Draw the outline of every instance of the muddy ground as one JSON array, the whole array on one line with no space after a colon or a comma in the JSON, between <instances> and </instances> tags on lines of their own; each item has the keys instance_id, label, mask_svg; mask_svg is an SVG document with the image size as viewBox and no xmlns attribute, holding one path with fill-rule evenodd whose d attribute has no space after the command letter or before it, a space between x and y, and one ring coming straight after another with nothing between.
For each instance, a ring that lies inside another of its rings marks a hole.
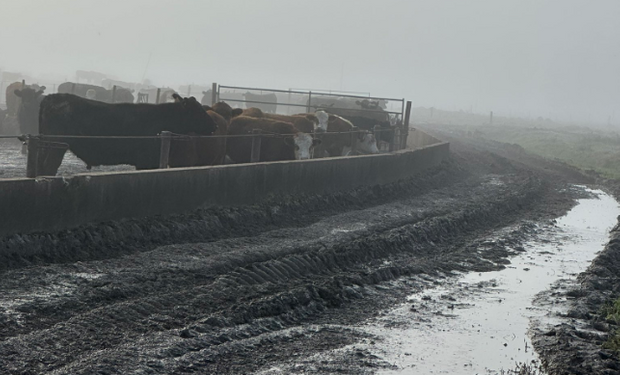
<instances>
[{"instance_id":1,"label":"muddy ground","mask_svg":"<svg viewBox=\"0 0 620 375\"><path fill-rule=\"evenodd\" d=\"M527 155L520 148L464 137L450 130L430 129L452 143L453 157L445 164L408 181L332 195L286 198L250 207L201 210L184 215L90 225L70 231L11 236L1 240L4 250L0 264L0 374L54 374L200 373L237 374L257 373L368 374L394 365L351 344L375 342L376 337L345 327L379 315L387 308L403 301L406 296L434 285L455 272L482 272L504 268L535 228L532 223L551 225L554 218L566 212L583 192L569 187L569 183L591 184L597 181L567 166ZM484 239L489 233L508 227L515 228L491 244ZM540 347L548 364L556 351L545 354L543 342Z\"/></svg>"}]
</instances>

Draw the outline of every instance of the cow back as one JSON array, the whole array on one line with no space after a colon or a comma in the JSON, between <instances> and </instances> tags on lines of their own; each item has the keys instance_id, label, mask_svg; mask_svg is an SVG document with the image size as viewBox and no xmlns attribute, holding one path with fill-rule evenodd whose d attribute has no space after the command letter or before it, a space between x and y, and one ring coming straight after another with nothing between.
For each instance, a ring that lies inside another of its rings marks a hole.
<instances>
[{"instance_id":1,"label":"cow back","mask_svg":"<svg viewBox=\"0 0 620 375\"><path fill-rule=\"evenodd\" d=\"M261 139L261 146L260 161L295 160L295 152L294 145L290 142L285 142L285 135L293 136L298 133L297 129L290 123L274 121L266 118L255 118L244 116L238 116L233 119L228 128L228 133L230 136L227 141L227 154L235 163L249 163L251 158L252 138L248 136L256 129L260 130L264 135ZM244 137L231 137L235 135L240 135Z\"/></svg>"},{"instance_id":2,"label":"cow back","mask_svg":"<svg viewBox=\"0 0 620 375\"><path fill-rule=\"evenodd\" d=\"M69 94L53 94L43 98L39 115L40 133L47 135L70 135L107 137L112 136L158 136L163 130L179 134L192 134L209 135L215 130L216 126L212 118L205 112L197 101L186 99L180 103L169 103L157 105L147 104L111 104L85 99ZM71 150L89 166L102 165L129 164L141 169L158 167L160 139L156 138L144 139L113 139L107 138L84 139L67 138L63 140L70 145ZM179 166L193 165L193 161L175 162Z\"/></svg>"}]
</instances>

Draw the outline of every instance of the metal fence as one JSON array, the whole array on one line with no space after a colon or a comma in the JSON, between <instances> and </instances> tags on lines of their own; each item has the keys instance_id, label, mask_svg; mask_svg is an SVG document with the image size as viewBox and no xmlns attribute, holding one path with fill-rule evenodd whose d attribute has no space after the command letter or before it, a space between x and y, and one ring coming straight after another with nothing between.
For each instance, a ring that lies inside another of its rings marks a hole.
<instances>
[{"instance_id":1,"label":"metal fence","mask_svg":"<svg viewBox=\"0 0 620 375\"><path fill-rule=\"evenodd\" d=\"M338 134L350 134L352 153L355 153L357 136L360 132L369 130L375 133L376 137L387 132L389 141L377 144L381 152L389 152L405 148L407 135L411 103L401 99L374 97L369 95L309 90L282 90L218 85L214 83L206 99L211 98L211 102L224 101L235 107L267 106L266 112L270 112L287 115L299 113L311 113L320 108L334 114L356 114L366 117L377 116L377 120L388 120L392 126L388 128L375 125L372 129L360 130L355 127L352 131L342 133L330 132L326 133L316 132L311 135L318 139L327 139ZM50 136L0 136L0 178L23 177L34 177L42 174L38 166L39 150L54 147L69 149L68 145L59 145L58 137ZM82 137L87 138L115 139L122 138L159 138L162 145L160 167L165 168L171 140L191 139L191 137L165 133L160 136L138 137ZM252 137L251 163L259 161L261 140L270 137L292 137L292 135L276 135L257 132L248 135L208 136L210 138ZM58 173L64 175L69 175L88 171L84 163L68 152ZM94 168L94 171L113 171L135 169L129 165ZM46 93L55 93L58 86L55 82L46 84ZM315 147L314 158L324 158L323 146ZM9 83L0 81L0 94L5 101L5 91ZM187 92L192 93L196 89L203 93L206 87L194 86L186 86ZM138 101L151 102L148 97L138 97ZM61 136L65 139L81 138L77 136ZM152 95L159 98L159 89Z\"/></svg>"},{"instance_id":2,"label":"metal fence","mask_svg":"<svg viewBox=\"0 0 620 375\"><path fill-rule=\"evenodd\" d=\"M265 112L287 115L302 113L311 113L321 109L331 114L339 115L351 120L358 117L376 120L376 124L384 124L388 122L391 126L399 129L400 137L397 149L405 148L411 109L411 103L403 99L381 97L341 92L313 90L284 90L264 88L218 85L214 82L213 89L216 93L211 102L224 101L234 107L243 108L257 107ZM356 121L352 120L354 126Z\"/></svg>"},{"instance_id":3,"label":"metal fence","mask_svg":"<svg viewBox=\"0 0 620 375\"><path fill-rule=\"evenodd\" d=\"M390 119L395 118L402 121L405 114L405 99L378 97L367 95L353 95L349 93L329 91L311 90L286 90L236 86L217 85L216 101L224 101L230 104L234 104L238 107L256 107L261 109L266 108L270 112L287 115L303 112L309 113L320 109L324 109L335 114L342 112L356 113L360 115L388 115Z\"/></svg>"},{"instance_id":4,"label":"metal fence","mask_svg":"<svg viewBox=\"0 0 620 375\"><path fill-rule=\"evenodd\" d=\"M71 140L86 139L104 142L114 140L128 140L137 142L145 140L159 140L160 147L159 160L159 168L168 168L170 149L173 141L190 141L198 139L214 139L251 138L250 163L261 162L261 149L262 141L268 138L293 138L294 134L277 134L254 130L251 134L231 135L192 136L171 133L166 131L157 136L98 136L42 135L4 136L0 137L0 141L4 146L0 152L0 165L2 165L2 174L10 170L3 178L28 177L32 178L44 175L50 175L45 166L47 155L50 149L59 150L63 154L70 149ZM353 128L350 132L316 132L311 134L313 138L325 141L332 137L341 136L350 137L350 142L346 144L350 149L351 156L358 152L358 144L359 134L368 132ZM87 171L85 164L68 152L62 163L59 173L65 175L79 173ZM398 129L382 129L376 128L375 135L382 131L390 132L392 141L384 152L390 152L398 149L400 138ZM326 158L322 142L313 149L312 159ZM134 167L126 166L115 166L101 167L95 170L102 171L130 170ZM14 139L18 139L23 143L23 147L16 144Z\"/></svg>"}]
</instances>

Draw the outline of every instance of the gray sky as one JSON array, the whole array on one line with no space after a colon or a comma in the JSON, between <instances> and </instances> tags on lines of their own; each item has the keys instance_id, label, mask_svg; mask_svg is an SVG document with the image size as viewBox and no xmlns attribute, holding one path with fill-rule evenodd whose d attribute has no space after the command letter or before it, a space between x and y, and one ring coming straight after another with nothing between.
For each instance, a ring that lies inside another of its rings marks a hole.
<instances>
[{"instance_id":1,"label":"gray sky","mask_svg":"<svg viewBox=\"0 0 620 375\"><path fill-rule=\"evenodd\" d=\"M355 0L245 0L208 1L68 0L43 1L23 0L0 0L0 25L2 38L0 68L38 76L53 75L73 79L75 70L93 70L114 75L123 80L140 81L151 56L145 76L159 85L208 84L215 81L221 84L282 88L338 89L371 93L378 96L405 97L416 106L434 106L445 109L484 112L492 110L505 115L527 115L602 122L614 114L614 123L620 124L620 0L387 0L377 1Z\"/></svg>"}]
</instances>

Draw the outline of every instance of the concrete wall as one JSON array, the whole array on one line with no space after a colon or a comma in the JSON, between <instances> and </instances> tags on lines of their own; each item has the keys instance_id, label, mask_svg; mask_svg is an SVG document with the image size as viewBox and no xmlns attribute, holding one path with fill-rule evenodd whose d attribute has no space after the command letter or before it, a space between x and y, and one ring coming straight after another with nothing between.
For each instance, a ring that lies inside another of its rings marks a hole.
<instances>
[{"instance_id":1,"label":"concrete wall","mask_svg":"<svg viewBox=\"0 0 620 375\"><path fill-rule=\"evenodd\" d=\"M129 172L81 174L68 178L59 177L28 179L10 179L0 181L0 235L66 229L93 222L179 213L210 206L252 204L273 196L307 193L320 193L340 191L366 185L375 185L389 183L410 177L427 168L437 165L449 155L449 143L440 143L412 150L404 150L390 154L280 162Z\"/></svg>"},{"instance_id":2,"label":"concrete wall","mask_svg":"<svg viewBox=\"0 0 620 375\"><path fill-rule=\"evenodd\" d=\"M436 144L443 142L442 141L420 130L413 128L409 128L409 134L407 140L407 148L414 149L424 147Z\"/></svg>"}]
</instances>

